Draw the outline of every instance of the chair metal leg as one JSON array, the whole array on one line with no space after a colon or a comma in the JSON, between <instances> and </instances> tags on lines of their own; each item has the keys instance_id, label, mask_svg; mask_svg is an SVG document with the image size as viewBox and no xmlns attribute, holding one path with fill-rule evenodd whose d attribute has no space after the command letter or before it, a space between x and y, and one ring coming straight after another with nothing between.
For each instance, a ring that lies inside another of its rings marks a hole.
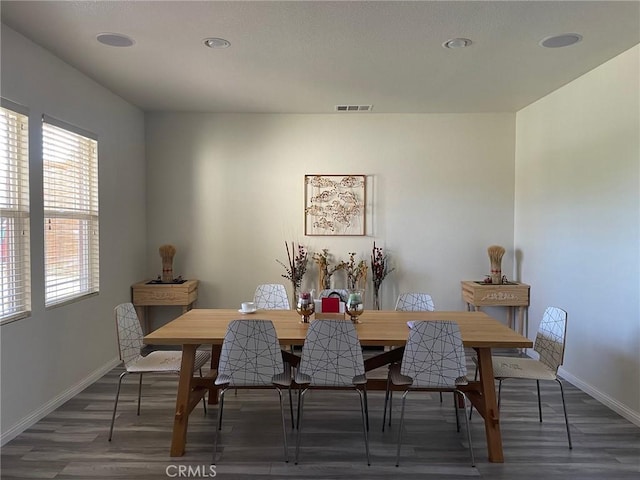
<instances>
[{"instance_id":1,"label":"chair metal leg","mask_svg":"<svg viewBox=\"0 0 640 480\"><path fill-rule=\"evenodd\" d=\"M139 375L138 397L137 412L138 417L140 414L141 395L142 387L142 375L143 377L142 371Z\"/></svg>"},{"instance_id":2,"label":"chair metal leg","mask_svg":"<svg viewBox=\"0 0 640 480\"><path fill-rule=\"evenodd\" d=\"M388 425L390 428L392 421L392 410L393 394L393 390L390 390L389 395L389 418Z\"/></svg>"},{"instance_id":3,"label":"chair metal leg","mask_svg":"<svg viewBox=\"0 0 640 480\"><path fill-rule=\"evenodd\" d=\"M222 424L222 419L224 404L224 396L222 392L226 391L226 387L225 389L221 390L219 397L218 414L218 427L217 425L218 430L221 430ZM234 390L237 391L237 389Z\"/></svg>"},{"instance_id":4,"label":"chair metal leg","mask_svg":"<svg viewBox=\"0 0 640 480\"><path fill-rule=\"evenodd\" d=\"M456 393L462 397L463 402L465 410L465 417L467 433L471 458L472 467L475 467L475 461L472 443L470 427L469 420L466 414L467 403L467 399L465 395L460 391L456 391ZM455 398L455 392L454 396Z\"/></svg>"},{"instance_id":5,"label":"chair metal leg","mask_svg":"<svg viewBox=\"0 0 640 480\"><path fill-rule=\"evenodd\" d=\"M499 379L498 396L498 400L497 404L499 410L500 409L501 399L501 393L502 379Z\"/></svg>"},{"instance_id":6,"label":"chair metal leg","mask_svg":"<svg viewBox=\"0 0 640 480\"><path fill-rule=\"evenodd\" d=\"M387 412L387 407L389 399L390 391L390 377L388 376L387 380L387 384L385 394L385 400L383 414L382 428L382 432L384 432Z\"/></svg>"},{"instance_id":7,"label":"chair metal leg","mask_svg":"<svg viewBox=\"0 0 640 480\"><path fill-rule=\"evenodd\" d=\"M203 406L205 417L207 413L206 401L206 399L204 396L202 400L203 402ZM201 378L203 377L202 370L200 367L199 371L199 375Z\"/></svg>"},{"instance_id":8,"label":"chair metal leg","mask_svg":"<svg viewBox=\"0 0 640 480\"><path fill-rule=\"evenodd\" d=\"M302 428L303 403L305 393L309 390L306 388L303 390L299 390L298 401L298 410L297 423L296 421L298 431L297 436L295 458L295 464L298 464L299 453L301 438Z\"/></svg>"},{"instance_id":9,"label":"chair metal leg","mask_svg":"<svg viewBox=\"0 0 640 480\"><path fill-rule=\"evenodd\" d=\"M218 412L218 428L215 429L214 443L212 463L214 466L216 463L216 458L218 439L220 429L221 431L222 417L222 407L224 399L224 395L228 388L224 388L220 390L220 398Z\"/></svg>"},{"instance_id":10,"label":"chair metal leg","mask_svg":"<svg viewBox=\"0 0 640 480\"><path fill-rule=\"evenodd\" d=\"M397 454L396 463L396 467L399 467L399 463L401 447L401 441L403 426L405 406L406 401L406 397L409 391L410 390L406 390L402 397L402 402L400 422L398 433Z\"/></svg>"},{"instance_id":11,"label":"chair metal leg","mask_svg":"<svg viewBox=\"0 0 640 480\"><path fill-rule=\"evenodd\" d=\"M284 409L284 405L281 388L276 387L277 392L278 392L281 410L282 423L283 431L284 451L285 455L285 461L287 464L289 460L288 455L287 433Z\"/></svg>"},{"instance_id":12,"label":"chair metal leg","mask_svg":"<svg viewBox=\"0 0 640 480\"><path fill-rule=\"evenodd\" d=\"M108 441L112 441L112 436L114 425L119 396L121 385L122 380L128 373L129 372L125 371L119 376L119 378L116 395L115 399L114 406L109 434Z\"/></svg>"},{"instance_id":13,"label":"chair metal leg","mask_svg":"<svg viewBox=\"0 0 640 480\"><path fill-rule=\"evenodd\" d=\"M443 397L442 392L439 392L439 395L440 403L444 402L443 401Z\"/></svg>"},{"instance_id":14,"label":"chair metal leg","mask_svg":"<svg viewBox=\"0 0 640 480\"><path fill-rule=\"evenodd\" d=\"M572 449L572 443L569 424L568 419L565 400L564 395L563 386L560 380L556 378L556 380L558 383L560 387L563 406L565 421L568 439L569 447L569 449Z\"/></svg>"},{"instance_id":15,"label":"chair metal leg","mask_svg":"<svg viewBox=\"0 0 640 480\"><path fill-rule=\"evenodd\" d=\"M364 401L364 408L366 419L366 428L368 432L369 430L369 420L368 399L367 394L366 383L363 388L364 396L363 395Z\"/></svg>"},{"instance_id":16,"label":"chair metal leg","mask_svg":"<svg viewBox=\"0 0 640 480\"><path fill-rule=\"evenodd\" d=\"M368 422L368 413L365 415L367 401L366 398L366 388L362 391L356 387L356 390L360 397L361 408L365 446L368 466L371 466L369 449L368 434L369 427Z\"/></svg>"},{"instance_id":17,"label":"chair metal leg","mask_svg":"<svg viewBox=\"0 0 640 480\"><path fill-rule=\"evenodd\" d=\"M288 388L289 399L290 413L291 420L292 426L292 430L295 430L296 423L295 422L293 408L292 391L291 384Z\"/></svg>"},{"instance_id":18,"label":"chair metal leg","mask_svg":"<svg viewBox=\"0 0 640 480\"><path fill-rule=\"evenodd\" d=\"M457 432L460 432L460 425L458 409L457 401L455 392L454 391L453 398L454 409L455 413L456 423ZM465 410L465 419L466 417L466 408ZM440 394L442 394L441 391Z\"/></svg>"},{"instance_id":19,"label":"chair metal leg","mask_svg":"<svg viewBox=\"0 0 640 480\"><path fill-rule=\"evenodd\" d=\"M536 380L537 390L538 405L539 413L539 422L542 423L542 413L541 402L540 389L540 385L539 380Z\"/></svg>"}]
</instances>

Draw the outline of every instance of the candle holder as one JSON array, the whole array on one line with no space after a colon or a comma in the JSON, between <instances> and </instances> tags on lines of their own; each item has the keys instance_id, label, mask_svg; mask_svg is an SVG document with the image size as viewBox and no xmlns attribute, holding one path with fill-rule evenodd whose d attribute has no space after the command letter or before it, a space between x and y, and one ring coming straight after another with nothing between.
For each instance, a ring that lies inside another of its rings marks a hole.
<instances>
[{"instance_id":1,"label":"candle holder","mask_svg":"<svg viewBox=\"0 0 640 480\"><path fill-rule=\"evenodd\" d=\"M348 291L348 297L345 306L346 313L350 316L352 323L360 323L359 318L358 318L364 311L364 289L352 289Z\"/></svg>"},{"instance_id":2,"label":"candle holder","mask_svg":"<svg viewBox=\"0 0 640 480\"><path fill-rule=\"evenodd\" d=\"M302 316L302 323L309 323L310 317L315 311L315 304L311 295L309 292L301 292L298 298L296 306L296 312Z\"/></svg>"}]
</instances>

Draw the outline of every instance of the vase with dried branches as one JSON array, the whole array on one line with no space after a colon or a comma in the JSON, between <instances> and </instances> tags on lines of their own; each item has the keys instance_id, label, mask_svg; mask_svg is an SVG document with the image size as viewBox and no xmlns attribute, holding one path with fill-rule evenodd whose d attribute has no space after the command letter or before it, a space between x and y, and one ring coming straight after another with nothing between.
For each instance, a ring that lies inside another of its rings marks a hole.
<instances>
[{"instance_id":1,"label":"vase with dried branches","mask_svg":"<svg viewBox=\"0 0 640 480\"><path fill-rule=\"evenodd\" d=\"M322 253L317 252L313 254L312 258L318 266L319 272L319 290L331 289L330 281L333 274L337 271L342 269L342 264L330 266L331 255L327 249L322 249Z\"/></svg>"},{"instance_id":2,"label":"vase with dried branches","mask_svg":"<svg viewBox=\"0 0 640 480\"><path fill-rule=\"evenodd\" d=\"M374 296L373 300L375 309L380 311L380 305L379 292L381 284L388 274L392 272L395 268L388 269L388 256L383 253L383 247L377 247L374 241L372 250L371 261L373 292Z\"/></svg>"},{"instance_id":3,"label":"vase with dried branches","mask_svg":"<svg viewBox=\"0 0 640 480\"><path fill-rule=\"evenodd\" d=\"M491 284L502 284L501 260L506 250L501 246L496 245L492 245L488 247L488 255L490 259L491 267Z\"/></svg>"},{"instance_id":4,"label":"vase with dried branches","mask_svg":"<svg viewBox=\"0 0 640 480\"><path fill-rule=\"evenodd\" d=\"M363 259L356 263L355 258L356 254L349 252L349 262L343 261L339 263L340 268L345 270L347 277L347 281L348 289L357 289L360 285L364 286L366 283L367 272L368 268L366 263Z\"/></svg>"},{"instance_id":5,"label":"vase with dried branches","mask_svg":"<svg viewBox=\"0 0 640 480\"><path fill-rule=\"evenodd\" d=\"M308 254L306 249L303 245L299 245L296 249L295 243L291 241L291 250L288 244L289 243L285 242L288 260L288 264L286 265L279 260L275 260L285 268L286 273L281 276L287 279L291 282L293 290L293 298L297 299L298 290L300 289L303 277L306 271L308 260Z\"/></svg>"},{"instance_id":6,"label":"vase with dried branches","mask_svg":"<svg viewBox=\"0 0 640 480\"><path fill-rule=\"evenodd\" d=\"M159 246L159 252L162 259L162 276L161 278L163 283L172 283L174 279L173 274L173 259L176 252L175 246L168 244Z\"/></svg>"}]
</instances>

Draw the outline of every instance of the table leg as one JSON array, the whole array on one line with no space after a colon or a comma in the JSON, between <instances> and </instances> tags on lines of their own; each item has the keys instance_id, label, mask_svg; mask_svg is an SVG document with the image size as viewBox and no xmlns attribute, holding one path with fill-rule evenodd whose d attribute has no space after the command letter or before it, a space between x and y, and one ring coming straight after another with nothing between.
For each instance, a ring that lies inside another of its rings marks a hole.
<instances>
[{"instance_id":1,"label":"table leg","mask_svg":"<svg viewBox=\"0 0 640 480\"><path fill-rule=\"evenodd\" d=\"M191 382L194 372L195 356L197 345L185 344L182 349L182 358L177 395L171 448L170 455L173 457L184 455L185 450L188 421L190 411L189 407L191 391Z\"/></svg>"},{"instance_id":2,"label":"table leg","mask_svg":"<svg viewBox=\"0 0 640 480\"><path fill-rule=\"evenodd\" d=\"M481 401L483 405L485 424L485 429L489 461L500 463L504 462L501 434L499 420L499 411L497 405L492 361L490 348L476 348L478 359L478 368L480 376L481 394Z\"/></svg>"}]
</instances>

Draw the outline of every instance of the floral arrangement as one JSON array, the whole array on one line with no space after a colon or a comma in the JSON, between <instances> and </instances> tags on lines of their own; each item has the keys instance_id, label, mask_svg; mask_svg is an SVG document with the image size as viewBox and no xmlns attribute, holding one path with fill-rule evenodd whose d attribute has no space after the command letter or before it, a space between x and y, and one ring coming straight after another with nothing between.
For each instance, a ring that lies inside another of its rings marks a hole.
<instances>
[{"instance_id":1,"label":"floral arrangement","mask_svg":"<svg viewBox=\"0 0 640 480\"><path fill-rule=\"evenodd\" d=\"M388 259L387 255L383 253L382 247L377 247L374 241L371 258L372 279L374 294L374 307L379 310L380 309L379 294L379 290L382 282L388 274L392 272L395 268L388 269Z\"/></svg>"},{"instance_id":2,"label":"floral arrangement","mask_svg":"<svg viewBox=\"0 0 640 480\"><path fill-rule=\"evenodd\" d=\"M364 284L366 281L367 272L368 268L365 261L361 259L356 265L355 258L356 253L349 253L349 261L347 262L342 261L339 265L340 268L345 270L347 275L347 283L349 289L355 289L360 283Z\"/></svg>"},{"instance_id":3,"label":"floral arrangement","mask_svg":"<svg viewBox=\"0 0 640 480\"><path fill-rule=\"evenodd\" d=\"M313 254L312 258L318 266L319 270L319 289L330 289L330 280L332 275L337 271L343 269L343 264L341 263L334 266L330 266L330 255L328 249L322 249L322 253L317 252Z\"/></svg>"},{"instance_id":4,"label":"floral arrangement","mask_svg":"<svg viewBox=\"0 0 640 480\"><path fill-rule=\"evenodd\" d=\"M291 244L291 249L289 249L288 243L285 242L288 260L288 266L279 260L275 260L285 268L286 273L281 276L291 281L293 288L294 297L301 286L302 280L307 268L308 258L308 254L306 248L302 245L298 245L297 250L293 241Z\"/></svg>"}]
</instances>

